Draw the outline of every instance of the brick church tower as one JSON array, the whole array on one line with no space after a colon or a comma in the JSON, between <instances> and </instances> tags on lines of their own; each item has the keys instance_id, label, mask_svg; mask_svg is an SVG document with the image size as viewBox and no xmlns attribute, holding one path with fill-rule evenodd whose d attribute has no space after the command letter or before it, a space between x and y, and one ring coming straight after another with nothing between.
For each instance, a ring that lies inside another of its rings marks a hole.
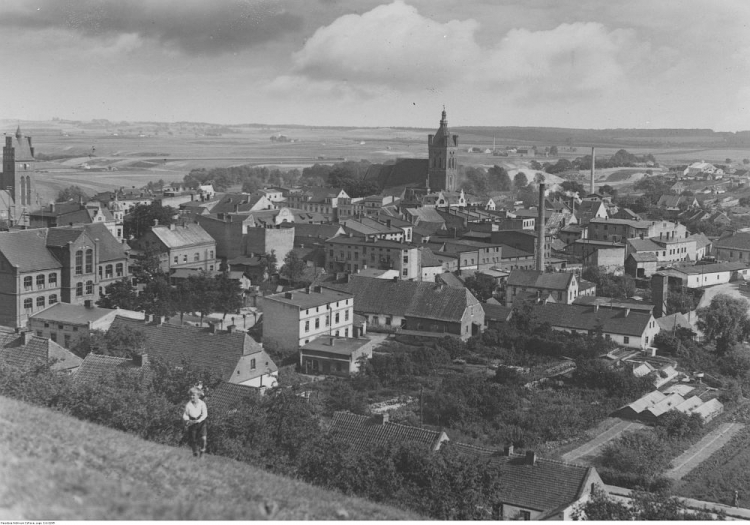
<instances>
[{"instance_id":1,"label":"brick church tower","mask_svg":"<svg viewBox=\"0 0 750 525\"><path fill-rule=\"evenodd\" d=\"M6 215L0 218L9 220L13 225L28 225L28 214L32 209L32 196L36 196L32 189L35 185L34 176L34 150L31 137L24 137L19 126L14 135L6 135L3 150L3 168L0 174L0 191L6 191L11 202L1 204L4 209L0 210L0 215Z\"/></svg>"},{"instance_id":2,"label":"brick church tower","mask_svg":"<svg viewBox=\"0 0 750 525\"><path fill-rule=\"evenodd\" d=\"M455 191L458 186L458 168L456 156L458 145L458 135L451 135L448 126L445 108L443 109L440 126L434 135L428 135L428 151L429 155L428 174L428 187L430 192L445 191Z\"/></svg>"}]
</instances>

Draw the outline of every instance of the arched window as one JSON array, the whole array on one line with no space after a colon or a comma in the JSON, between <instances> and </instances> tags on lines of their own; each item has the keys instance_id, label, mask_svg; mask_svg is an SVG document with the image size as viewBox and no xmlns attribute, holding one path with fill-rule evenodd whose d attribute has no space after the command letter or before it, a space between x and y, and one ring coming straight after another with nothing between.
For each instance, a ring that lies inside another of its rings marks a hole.
<instances>
[{"instance_id":1,"label":"arched window","mask_svg":"<svg viewBox=\"0 0 750 525\"><path fill-rule=\"evenodd\" d=\"M24 287L24 289L28 290L32 288L33 284L33 280L31 276L26 276L23 281Z\"/></svg>"},{"instance_id":2,"label":"arched window","mask_svg":"<svg viewBox=\"0 0 750 525\"><path fill-rule=\"evenodd\" d=\"M93 250L91 249L87 249L86 252L86 266L85 273L90 274L88 273L93 273Z\"/></svg>"},{"instance_id":3,"label":"arched window","mask_svg":"<svg viewBox=\"0 0 750 525\"><path fill-rule=\"evenodd\" d=\"M48 301L49 305L52 305L57 303L58 301L57 296L56 294L52 294L51 296L50 294Z\"/></svg>"},{"instance_id":4,"label":"arched window","mask_svg":"<svg viewBox=\"0 0 750 525\"><path fill-rule=\"evenodd\" d=\"M36 276L36 284L38 289L43 289L45 285L45 276L44 274L40 274Z\"/></svg>"},{"instance_id":5,"label":"arched window","mask_svg":"<svg viewBox=\"0 0 750 525\"><path fill-rule=\"evenodd\" d=\"M36 306L39 307L44 307L45 305L45 297L43 296L38 296L36 300Z\"/></svg>"},{"instance_id":6,"label":"arched window","mask_svg":"<svg viewBox=\"0 0 750 525\"><path fill-rule=\"evenodd\" d=\"M76 253L75 258L75 274L80 276L83 272L83 251L79 249Z\"/></svg>"},{"instance_id":7,"label":"arched window","mask_svg":"<svg viewBox=\"0 0 750 525\"><path fill-rule=\"evenodd\" d=\"M93 281L90 281L90 280L86 282L86 292L85 290L86 295L90 295L94 293L94 285Z\"/></svg>"},{"instance_id":8,"label":"arched window","mask_svg":"<svg viewBox=\"0 0 750 525\"><path fill-rule=\"evenodd\" d=\"M29 298L28 299L24 299L24 309L27 310L32 310L33 308L33 300Z\"/></svg>"},{"instance_id":9,"label":"arched window","mask_svg":"<svg viewBox=\"0 0 750 525\"><path fill-rule=\"evenodd\" d=\"M83 283L79 282L76 285L76 296L82 296L83 294Z\"/></svg>"},{"instance_id":10,"label":"arched window","mask_svg":"<svg viewBox=\"0 0 750 525\"><path fill-rule=\"evenodd\" d=\"M122 277L124 274L124 267L123 263L117 263L116 266L116 276L118 277Z\"/></svg>"}]
</instances>

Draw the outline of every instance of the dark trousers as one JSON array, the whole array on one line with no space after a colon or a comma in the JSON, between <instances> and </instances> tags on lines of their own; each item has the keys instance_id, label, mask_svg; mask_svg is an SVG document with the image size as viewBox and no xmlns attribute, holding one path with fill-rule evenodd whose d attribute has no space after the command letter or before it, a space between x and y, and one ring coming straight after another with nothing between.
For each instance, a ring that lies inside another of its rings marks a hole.
<instances>
[{"instance_id":1,"label":"dark trousers","mask_svg":"<svg viewBox=\"0 0 750 525\"><path fill-rule=\"evenodd\" d=\"M199 448L205 450L207 437L207 427L206 420L203 420L202 422L188 426L187 431L188 442L190 445L194 454L198 454Z\"/></svg>"}]
</instances>

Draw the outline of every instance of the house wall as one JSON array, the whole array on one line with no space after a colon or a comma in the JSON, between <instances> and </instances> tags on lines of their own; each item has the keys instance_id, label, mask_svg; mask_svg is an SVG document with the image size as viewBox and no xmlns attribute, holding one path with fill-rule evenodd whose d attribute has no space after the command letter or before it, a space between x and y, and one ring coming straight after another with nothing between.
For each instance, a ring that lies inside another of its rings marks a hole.
<instances>
[{"instance_id":1,"label":"house wall","mask_svg":"<svg viewBox=\"0 0 750 525\"><path fill-rule=\"evenodd\" d=\"M652 316L642 335L638 336L629 335L608 331L603 332L604 337L622 346L633 348L644 349L649 346L652 346L655 335L659 333L660 329L658 324ZM588 332L584 330L573 330L567 327L561 326L551 326L553 330L561 331L586 335Z\"/></svg>"},{"instance_id":2,"label":"house wall","mask_svg":"<svg viewBox=\"0 0 750 525\"><path fill-rule=\"evenodd\" d=\"M503 503L501 504L502 510L502 521L523 520L522 513L524 512L528 513L528 520L536 521L543 512L537 510L529 509L523 507L511 505Z\"/></svg>"},{"instance_id":3,"label":"house wall","mask_svg":"<svg viewBox=\"0 0 750 525\"><path fill-rule=\"evenodd\" d=\"M279 301L267 297L262 300L263 320L263 342L274 342L284 349L296 349L310 341L322 335L337 335L343 337L349 337L353 335L353 298L333 302L304 310L294 305Z\"/></svg>"},{"instance_id":4,"label":"house wall","mask_svg":"<svg viewBox=\"0 0 750 525\"><path fill-rule=\"evenodd\" d=\"M383 269L397 269L401 280L420 280L421 254L416 246L407 244L397 247L384 247L377 242L367 243L356 242L349 245L341 243L326 243L326 268L331 271L343 271L349 273L355 273L367 267Z\"/></svg>"},{"instance_id":5,"label":"house wall","mask_svg":"<svg viewBox=\"0 0 750 525\"><path fill-rule=\"evenodd\" d=\"M599 267L605 267L608 273L624 266L624 262L625 248L599 248L593 255L592 260L593 264Z\"/></svg>"},{"instance_id":6,"label":"house wall","mask_svg":"<svg viewBox=\"0 0 750 525\"><path fill-rule=\"evenodd\" d=\"M420 275L421 275L421 281L428 282L434 282L436 276L446 272L442 266L431 266L429 267L422 267Z\"/></svg>"},{"instance_id":7,"label":"house wall","mask_svg":"<svg viewBox=\"0 0 750 525\"><path fill-rule=\"evenodd\" d=\"M326 374L345 376L359 371L359 364L358 360L363 356L371 359L373 343L369 342L355 350L349 355L343 355L323 352L316 350L300 350L300 367L307 372L319 372Z\"/></svg>"},{"instance_id":8,"label":"house wall","mask_svg":"<svg viewBox=\"0 0 750 525\"><path fill-rule=\"evenodd\" d=\"M226 259L232 259L244 255L242 252L242 237L243 223L239 221L233 222L226 222L212 217L197 215L196 220L198 223L216 242L216 257Z\"/></svg>"},{"instance_id":9,"label":"house wall","mask_svg":"<svg viewBox=\"0 0 750 525\"><path fill-rule=\"evenodd\" d=\"M402 316L396 316L378 313L370 313L362 311L357 311L358 314L367 317L368 326L377 326L389 329L394 329L401 328L406 326L406 318Z\"/></svg>"},{"instance_id":10,"label":"house wall","mask_svg":"<svg viewBox=\"0 0 750 525\"><path fill-rule=\"evenodd\" d=\"M294 246L294 240L295 230L293 227L287 228L263 228L247 227L245 237L245 254L259 254L270 253L273 249L280 265L283 263L284 259Z\"/></svg>"},{"instance_id":11,"label":"house wall","mask_svg":"<svg viewBox=\"0 0 750 525\"><path fill-rule=\"evenodd\" d=\"M255 378L239 383L237 383L244 386L257 387L255 388L265 387L272 388L278 386L278 370L269 374L264 374Z\"/></svg>"},{"instance_id":12,"label":"house wall","mask_svg":"<svg viewBox=\"0 0 750 525\"><path fill-rule=\"evenodd\" d=\"M118 313L115 309L94 322L88 323L60 322L55 322L39 318L33 318L29 319L28 326L35 334L35 335L49 339L69 349L79 341L87 336L93 330L107 331Z\"/></svg>"},{"instance_id":13,"label":"house wall","mask_svg":"<svg viewBox=\"0 0 750 525\"><path fill-rule=\"evenodd\" d=\"M731 280L734 272L728 271L722 272L714 272L702 274L694 274L686 275L687 279L682 279L688 288L695 288L705 286L727 283ZM750 270L739 270L738 274L743 279L747 277Z\"/></svg>"},{"instance_id":14,"label":"house wall","mask_svg":"<svg viewBox=\"0 0 750 525\"><path fill-rule=\"evenodd\" d=\"M750 249L746 249L730 248L732 249L718 247L714 246L714 254L718 260L731 262L740 261L750 264Z\"/></svg>"}]
</instances>

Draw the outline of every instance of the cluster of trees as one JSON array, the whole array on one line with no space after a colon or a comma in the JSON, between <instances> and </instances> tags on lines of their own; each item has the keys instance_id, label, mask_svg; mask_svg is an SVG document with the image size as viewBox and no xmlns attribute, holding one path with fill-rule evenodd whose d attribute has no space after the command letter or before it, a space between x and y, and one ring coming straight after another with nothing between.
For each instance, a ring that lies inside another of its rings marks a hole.
<instances>
[{"instance_id":1,"label":"cluster of trees","mask_svg":"<svg viewBox=\"0 0 750 525\"><path fill-rule=\"evenodd\" d=\"M597 488L593 492L589 501L579 507L574 515L574 520L603 521L681 521L685 520L698 521L710 521L716 519L723 520L726 512L722 511L716 513L717 517L705 511L690 511L682 501L672 495L666 490L660 490L652 492L641 490L636 490L631 493L631 498L628 504L612 499L602 488Z\"/></svg>"},{"instance_id":2,"label":"cluster of trees","mask_svg":"<svg viewBox=\"0 0 750 525\"><path fill-rule=\"evenodd\" d=\"M250 193L259 189L266 185L295 185L299 180L302 174L296 169L286 171L248 165L223 168L215 168L208 170L204 168L191 170L183 179L184 183L187 187L195 189L200 185L211 183L216 191L226 191L235 186L242 186L242 191Z\"/></svg>"},{"instance_id":3,"label":"cluster of trees","mask_svg":"<svg viewBox=\"0 0 750 525\"><path fill-rule=\"evenodd\" d=\"M650 162L656 163L656 160L652 154L648 154L643 156L637 156L628 152L624 149L620 149L612 156L609 159L600 157L596 159L596 168L634 167L639 164ZM560 173L571 170L587 170L591 169L592 159L591 155L586 155L570 161L566 159L560 159L555 163L543 163L543 169L548 173L553 174Z\"/></svg>"},{"instance_id":4,"label":"cluster of trees","mask_svg":"<svg viewBox=\"0 0 750 525\"><path fill-rule=\"evenodd\" d=\"M156 224L163 226L168 226L174 223L178 214L178 210L170 206L163 206L157 202L153 202L147 205L138 204L124 217L123 234L126 239L133 237L137 238L147 232Z\"/></svg>"},{"instance_id":5,"label":"cluster of trees","mask_svg":"<svg viewBox=\"0 0 750 525\"><path fill-rule=\"evenodd\" d=\"M633 297L636 291L635 280L630 276L626 274L619 276L606 272L606 268L589 266L585 268L581 276L585 280L595 283L597 286L597 296L617 298L626 298Z\"/></svg>"},{"instance_id":6,"label":"cluster of trees","mask_svg":"<svg viewBox=\"0 0 750 525\"><path fill-rule=\"evenodd\" d=\"M72 185L59 191L55 202L59 203L72 201L79 202L87 202L90 198L88 194L80 187L76 185Z\"/></svg>"},{"instance_id":7,"label":"cluster of trees","mask_svg":"<svg viewBox=\"0 0 750 525\"><path fill-rule=\"evenodd\" d=\"M463 189L470 194L479 195L486 195L487 193L501 191L511 191L513 187L511 180L507 171L499 166L495 165L488 169L482 167L460 166L460 176L463 182Z\"/></svg>"}]
</instances>

